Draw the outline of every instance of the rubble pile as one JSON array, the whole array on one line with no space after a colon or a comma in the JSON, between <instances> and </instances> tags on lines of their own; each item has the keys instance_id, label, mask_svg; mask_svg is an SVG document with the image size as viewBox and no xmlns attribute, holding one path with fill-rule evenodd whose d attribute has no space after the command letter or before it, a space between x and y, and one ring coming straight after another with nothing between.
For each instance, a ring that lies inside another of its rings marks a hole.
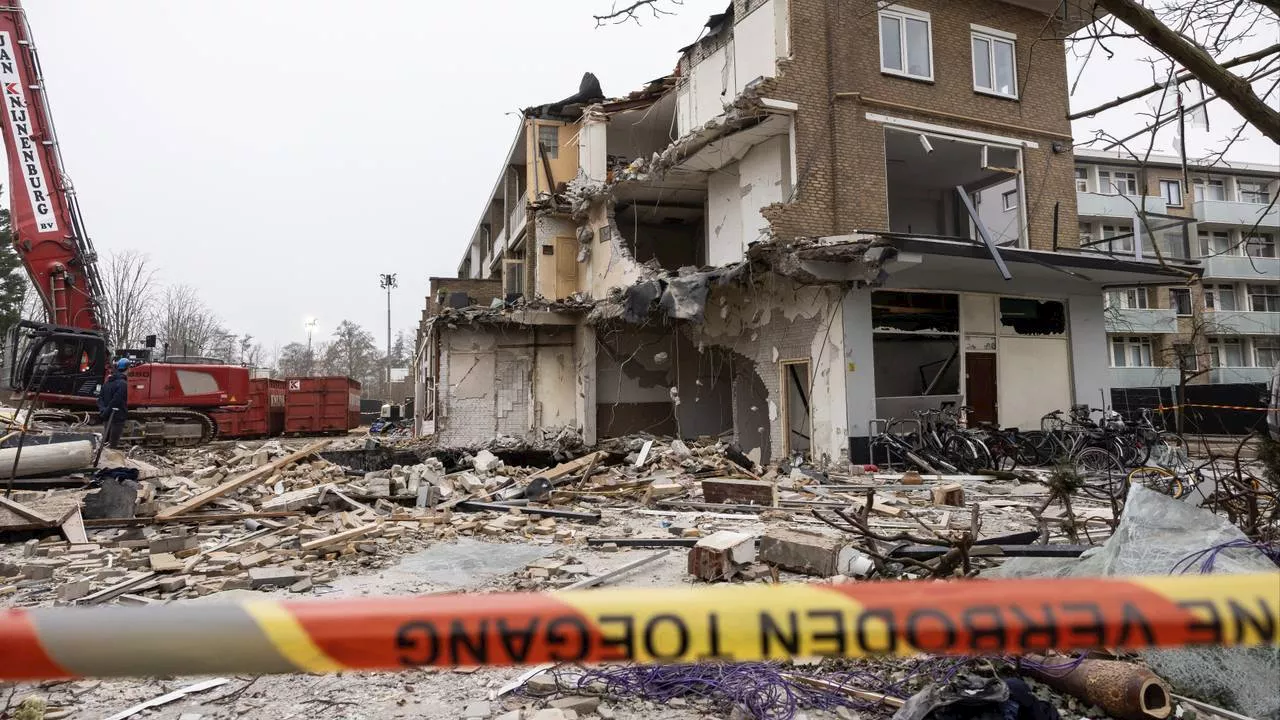
<instances>
[{"instance_id":1,"label":"rubble pile","mask_svg":"<svg viewBox=\"0 0 1280 720\"><path fill-rule=\"evenodd\" d=\"M608 440L587 451L576 434L550 430L540 441L497 437L480 448L446 448L355 439L228 443L160 453L104 453L99 467L60 477L24 478L0 508L0 603L11 606L169 603L226 597L228 592L266 592L297 596L358 592L573 590L610 584L660 587L712 583L839 583L1002 574L1012 576L1097 574L1100 562L1129 574L1175 571L1124 562L1175 562L1190 554L1201 571L1257 571L1275 560L1228 521L1188 502L1135 488L1126 501L1079 492L1048 469L935 476L868 466L814 467L797 458L761 468L724 438L676 439L640 436ZM504 684L491 678L479 692L469 678L500 670L416 671L461 683L438 696L453 710L437 717L520 720L561 718L718 717L752 718L971 717L955 710L955 697L980 698L988 713L1063 720L1213 717L1216 708L1263 708L1255 693L1199 685L1201 657L1167 650L1143 655L1039 656L846 661L798 658L794 663L767 663L535 668ZM1083 693L1097 661L1099 677L1126 677L1146 688L1144 697L1168 700L1163 711L1137 713ZM1221 649L1211 662L1252 683L1274 661ZM98 694L78 687L74 694L22 692L54 717ZM246 706L269 715L274 692L228 694L225 717L242 716ZM366 681L334 679L335 688L320 701L340 705L371 691ZM1198 537L1167 537L1167 526L1212 528L1207 557ZM101 703L119 709L113 693L103 691ZM1167 693L1204 696L1209 704ZM268 676L250 682L288 683Z\"/></svg>"}]
</instances>

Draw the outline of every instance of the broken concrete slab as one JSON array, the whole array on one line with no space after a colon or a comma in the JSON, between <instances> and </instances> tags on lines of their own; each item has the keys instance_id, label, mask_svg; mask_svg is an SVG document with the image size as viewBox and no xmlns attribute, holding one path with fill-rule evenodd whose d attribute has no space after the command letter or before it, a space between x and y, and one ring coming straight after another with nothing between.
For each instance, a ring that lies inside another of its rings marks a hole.
<instances>
[{"instance_id":1,"label":"broken concrete slab","mask_svg":"<svg viewBox=\"0 0 1280 720\"><path fill-rule=\"evenodd\" d=\"M840 575L858 576L866 574L869 570L867 558L859 551L844 539L806 531L781 528L775 528L767 531L761 539L759 553L760 561L794 572L825 577Z\"/></svg>"},{"instance_id":2,"label":"broken concrete slab","mask_svg":"<svg viewBox=\"0 0 1280 720\"><path fill-rule=\"evenodd\" d=\"M549 707L564 710L572 710L580 715L594 712L601 702L600 698L595 696L567 696L569 697L558 698L553 700L548 703Z\"/></svg>"},{"instance_id":3,"label":"broken concrete slab","mask_svg":"<svg viewBox=\"0 0 1280 720\"><path fill-rule=\"evenodd\" d=\"M289 587L305 578L309 578L311 573L284 566L270 566L272 567L253 568L248 571L250 589L256 589L267 586Z\"/></svg>"},{"instance_id":4,"label":"broken concrete slab","mask_svg":"<svg viewBox=\"0 0 1280 720\"><path fill-rule=\"evenodd\" d=\"M718 581L732 578L742 566L754 561L756 557L755 540L754 536L734 531L719 531L699 541L690 551L688 558L688 572L698 578L710 582Z\"/></svg>"},{"instance_id":5,"label":"broken concrete slab","mask_svg":"<svg viewBox=\"0 0 1280 720\"><path fill-rule=\"evenodd\" d=\"M131 480L121 480L111 477L104 477L98 490L85 496L83 500L82 515L83 519L126 519L135 517L139 487L138 483Z\"/></svg>"}]
</instances>

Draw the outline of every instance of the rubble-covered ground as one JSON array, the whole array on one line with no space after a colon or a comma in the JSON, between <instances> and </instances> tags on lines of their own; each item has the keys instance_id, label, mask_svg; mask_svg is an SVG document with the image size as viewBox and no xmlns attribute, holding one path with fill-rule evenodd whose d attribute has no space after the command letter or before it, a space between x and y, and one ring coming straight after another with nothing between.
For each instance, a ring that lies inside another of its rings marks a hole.
<instances>
[{"instance_id":1,"label":"rubble-covered ground","mask_svg":"<svg viewBox=\"0 0 1280 720\"><path fill-rule=\"evenodd\" d=\"M131 604L232 602L266 593L292 598L556 589L601 576L609 587L670 587L708 582L808 582L972 575L1003 561L975 543L1097 545L1112 535L1117 507L1104 495L1074 492L1065 504L1050 472L934 478L845 467L843 472L802 467L756 468L721 442L694 445L641 438L617 441L569 462L519 465L533 454L447 451L411 447L367 449L364 437L296 440L213 444L199 449L105 456L101 466L136 469L137 480L72 476L51 489L19 489L11 500L57 522L32 529L29 517L0 516L0 603L7 607L109 603ZM927 683L988 676L1003 666L1001 659L933 659L850 661L649 670L636 668L471 668L388 673L236 677L127 717L191 720L198 718L484 718L554 720L565 718L883 718ZM185 677L0 685L0 718L103 718L211 678ZM1104 711L1030 682L1065 719L1106 717ZM644 538L702 544L699 548L642 546ZM1176 718L1212 717L1204 708L1178 704ZM474 502L532 503L502 511L468 506ZM831 684L873 694L873 699L831 691ZM895 545L939 550L898 556ZM77 512L84 516L85 537L78 537ZM609 572L649 559L628 573ZM545 518L538 508L566 511Z\"/></svg>"}]
</instances>

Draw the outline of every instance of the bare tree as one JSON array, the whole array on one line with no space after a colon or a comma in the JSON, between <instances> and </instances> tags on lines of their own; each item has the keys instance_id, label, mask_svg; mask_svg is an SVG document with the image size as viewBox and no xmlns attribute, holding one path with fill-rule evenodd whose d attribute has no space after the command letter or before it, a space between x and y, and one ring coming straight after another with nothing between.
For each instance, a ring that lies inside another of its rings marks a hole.
<instances>
[{"instance_id":1,"label":"bare tree","mask_svg":"<svg viewBox=\"0 0 1280 720\"><path fill-rule=\"evenodd\" d=\"M141 334L151 321L151 315L155 310L155 272L146 255L132 250L111 254L103 265L102 292L98 307L100 320L103 325L108 345L122 348L139 342Z\"/></svg>"},{"instance_id":2,"label":"bare tree","mask_svg":"<svg viewBox=\"0 0 1280 720\"><path fill-rule=\"evenodd\" d=\"M28 277L25 281L25 288L22 301L20 314L22 319L44 322L48 322L48 314L39 292Z\"/></svg>"},{"instance_id":3,"label":"bare tree","mask_svg":"<svg viewBox=\"0 0 1280 720\"><path fill-rule=\"evenodd\" d=\"M280 375L288 377L306 376L310 374L310 360L307 345L295 342L283 346L278 353L276 366Z\"/></svg>"},{"instance_id":4,"label":"bare tree","mask_svg":"<svg viewBox=\"0 0 1280 720\"><path fill-rule=\"evenodd\" d=\"M255 343L253 335L245 334L239 340L239 362L246 367L255 368L264 365L264 349L261 343Z\"/></svg>"},{"instance_id":5,"label":"bare tree","mask_svg":"<svg viewBox=\"0 0 1280 720\"><path fill-rule=\"evenodd\" d=\"M607 13L592 16L598 27L607 24L620 24L630 21L639 24L641 11L648 11L654 18L674 14L674 10L668 10L663 7L665 3L675 7L683 4L682 0L621 0L612 0L611 7Z\"/></svg>"},{"instance_id":6,"label":"bare tree","mask_svg":"<svg viewBox=\"0 0 1280 720\"><path fill-rule=\"evenodd\" d=\"M324 356L327 373L342 374L366 384L370 384L382 375L381 370L382 356L378 351L372 333L352 321L344 320L333 332L331 341Z\"/></svg>"},{"instance_id":7,"label":"bare tree","mask_svg":"<svg viewBox=\"0 0 1280 720\"><path fill-rule=\"evenodd\" d=\"M215 314L206 307L191 287L185 284L167 287L159 304L153 326L155 332L164 342L170 355L198 356L217 350L226 351L226 339L228 335Z\"/></svg>"}]
</instances>

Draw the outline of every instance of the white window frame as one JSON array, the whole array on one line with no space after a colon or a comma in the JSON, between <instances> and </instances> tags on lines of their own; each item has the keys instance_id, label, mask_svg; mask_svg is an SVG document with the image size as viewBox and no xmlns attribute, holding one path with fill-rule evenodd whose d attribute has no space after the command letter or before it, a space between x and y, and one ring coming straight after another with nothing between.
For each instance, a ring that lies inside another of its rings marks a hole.
<instances>
[{"instance_id":1,"label":"white window frame","mask_svg":"<svg viewBox=\"0 0 1280 720\"><path fill-rule=\"evenodd\" d=\"M1201 230L1197 231L1197 250L1201 258L1221 256L1236 256L1240 254L1241 245L1232 241L1232 233L1228 231ZM1212 241L1220 239L1225 236L1226 245L1221 251L1213 250Z\"/></svg>"},{"instance_id":2,"label":"white window frame","mask_svg":"<svg viewBox=\"0 0 1280 720\"><path fill-rule=\"evenodd\" d=\"M1120 368L1139 367L1154 367L1154 359L1153 344L1150 337L1144 336L1116 336L1111 339L1111 366ZM1131 363L1130 350L1136 350L1138 355L1138 363ZM1121 349L1123 364L1116 364L1116 349Z\"/></svg>"},{"instance_id":3,"label":"white window frame","mask_svg":"<svg viewBox=\"0 0 1280 720\"><path fill-rule=\"evenodd\" d=\"M1093 241L1094 239L1093 227L1091 223L1083 222L1078 222L1079 228L1079 243L1080 247L1084 247Z\"/></svg>"},{"instance_id":4,"label":"white window frame","mask_svg":"<svg viewBox=\"0 0 1280 720\"><path fill-rule=\"evenodd\" d=\"M1192 182L1192 191L1193 201L1197 202L1210 201L1225 201L1227 198L1226 189L1226 185L1223 180L1211 178L1195 178ZM1222 192L1220 198L1209 198L1208 190L1210 186L1221 188Z\"/></svg>"},{"instance_id":5,"label":"white window frame","mask_svg":"<svg viewBox=\"0 0 1280 720\"><path fill-rule=\"evenodd\" d=\"M971 37L970 41L971 63L973 74L973 88L975 92L1005 99L1019 100L1018 85L1016 34L971 23ZM996 44L1008 45L1010 49L1012 84L1012 93L1002 93L996 87L996 54L994 49ZM988 69L992 87L984 88L978 85L977 70L977 58L972 46L974 39L980 39L988 43Z\"/></svg>"},{"instance_id":6,"label":"white window frame","mask_svg":"<svg viewBox=\"0 0 1280 720\"><path fill-rule=\"evenodd\" d=\"M1169 207L1184 207L1184 202L1183 191L1181 181L1177 180L1161 179L1159 184L1161 195ZM1172 194L1176 194L1176 201L1171 199ZM1172 189L1173 193L1168 192Z\"/></svg>"},{"instance_id":7,"label":"white window frame","mask_svg":"<svg viewBox=\"0 0 1280 720\"><path fill-rule=\"evenodd\" d=\"M1125 309L1140 310L1151 309L1150 296L1147 287L1119 288L1108 290L1105 296L1107 306L1116 309Z\"/></svg>"},{"instance_id":8,"label":"white window frame","mask_svg":"<svg viewBox=\"0 0 1280 720\"><path fill-rule=\"evenodd\" d=\"M932 49L933 43L931 13L897 5L891 5L881 9L877 16L877 31L879 38L878 50L881 73L915 80L933 82L935 75L935 67ZM926 24L928 46L927 50L929 71L927 75L912 74L909 70L910 64L906 28L906 19L922 21ZM884 63L882 19L886 17L892 18L899 23L899 43L903 69L886 67Z\"/></svg>"},{"instance_id":9,"label":"white window frame","mask_svg":"<svg viewBox=\"0 0 1280 720\"><path fill-rule=\"evenodd\" d=\"M1280 312L1280 285L1269 283L1246 283L1245 288L1245 293L1248 303L1249 312ZM1263 302L1255 304L1254 298L1261 298Z\"/></svg>"},{"instance_id":10,"label":"white window frame","mask_svg":"<svg viewBox=\"0 0 1280 720\"><path fill-rule=\"evenodd\" d=\"M1270 203L1271 195L1270 187L1268 183L1262 180L1246 179L1237 178L1236 182L1237 200L1242 203L1266 205ZM1245 200L1246 192L1241 185L1256 185L1261 189L1256 193L1248 193L1251 194L1261 194L1263 199L1259 200Z\"/></svg>"},{"instance_id":11,"label":"white window frame","mask_svg":"<svg viewBox=\"0 0 1280 720\"><path fill-rule=\"evenodd\" d=\"M1107 252L1130 255L1134 254L1134 247L1135 235L1132 225L1112 224L1103 224L1101 228L1100 238L1109 240L1121 236L1118 242L1122 245L1118 249L1115 242L1108 242L1105 246Z\"/></svg>"},{"instance_id":12,"label":"white window frame","mask_svg":"<svg viewBox=\"0 0 1280 720\"><path fill-rule=\"evenodd\" d=\"M1271 233L1257 233L1244 236L1243 248L1246 256L1258 258L1278 258L1278 249L1275 235Z\"/></svg>"},{"instance_id":13,"label":"white window frame","mask_svg":"<svg viewBox=\"0 0 1280 720\"><path fill-rule=\"evenodd\" d=\"M1207 311L1237 312L1240 306L1238 301L1239 297L1235 285L1226 283L1218 284L1206 284L1204 288L1205 302ZM1220 299L1223 291L1229 291L1232 299L1233 308L1229 309L1222 309Z\"/></svg>"},{"instance_id":14,"label":"white window frame","mask_svg":"<svg viewBox=\"0 0 1280 720\"><path fill-rule=\"evenodd\" d=\"M1002 193L1001 197L1003 210L1007 212L1015 210L1018 208L1018 196L1019 192L1016 187L1012 190Z\"/></svg>"},{"instance_id":15,"label":"white window frame","mask_svg":"<svg viewBox=\"0 0 1280 720\"><path fill-rule=\"evenodd\" d=\"M1074 179L1076 190L1078 192L1086 193L1089 192L1089 168L1077 165L1074 169L1075 178Z\"/></svg>"},{"instance_id":16,"label":"white window frame","mask_svg":"<svg viewBox=\"0 0 1280 720\"><path fill-rule=\"evenodd\" d=\"M1244 346L1240 338L1209 338L1209 343L1211 367L1215 368L1228 367L1245 367L1246 355ZM1225 364L1227 346L1239 348L1240 365L1229 365Z\"/></svg>"},{"instance_id":17,"label":"white window frame","mask_svg":"<svg viewBox=\"0 0 1280 720\"><path fill-rule=\"evenodd\" d=\"M1264 350L1275 353L1275 357L1280 357L1280 339L1272 337L1268 338L1254 338L1252 343L1253 347L1252 359L1255 367L1269 368L1274 367L1275 362L1262 362L1260 351Z\"/></svg>"},{"instance_id":18,"label":"white window frame","mask_svg":"<svg viewBox=\"0 0 1280 720\"><path fill-rule=\"evenodd\" d=\"M560 126L550 123L541 123L537 125L536 140L537 146L539 150L545 147L547 159L554 160L558 159ZM547 144L543 143L543 132L547 129L552 129L556 134L556 142L553 144Z\"/></svg>"},{"instance_id":19,"label":"white window frame","mask_svg":"<svg viewBox=\"0 0 1280 720\"><path fill-rule=\"evenodd\" d=\"M1138 175L1135 171L1116 169L1099 170L1099 194L1116 195L1131 197L1139 196L1138 187ZM1116 178L1124 174L1126 183L1123 190ZM1106 180L1101 179L1105 176Z\"/></svg>"}]
</instances>

